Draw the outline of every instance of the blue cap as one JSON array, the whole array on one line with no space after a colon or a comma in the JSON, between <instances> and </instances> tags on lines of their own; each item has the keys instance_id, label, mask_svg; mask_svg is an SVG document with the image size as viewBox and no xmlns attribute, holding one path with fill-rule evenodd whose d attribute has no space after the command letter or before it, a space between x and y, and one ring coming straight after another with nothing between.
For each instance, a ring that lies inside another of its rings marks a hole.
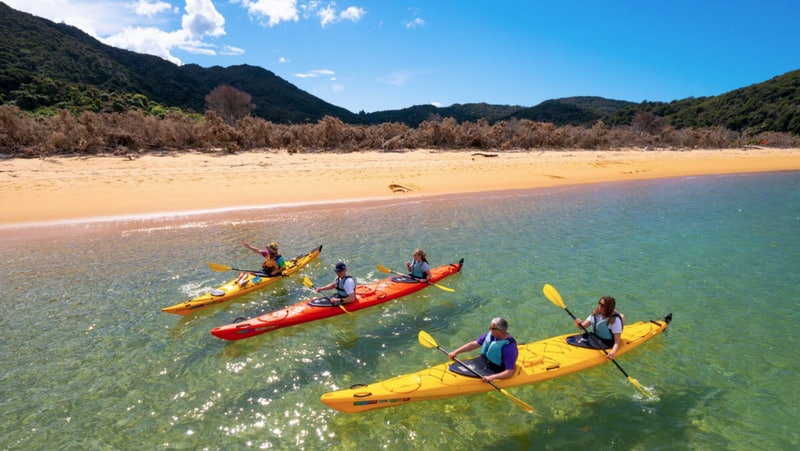
<instances>
[{"instance_id":1,"label":"blue cap","mask_svg":"<svg viewBox=\"0 0 800 451\"><path fill-rule=\"evenodd\" d=\"M339 272L346 269L346 267L345 263L341 262L338 262L335 266L335 271L338 272Z\"/></svg>"}]
</instances>

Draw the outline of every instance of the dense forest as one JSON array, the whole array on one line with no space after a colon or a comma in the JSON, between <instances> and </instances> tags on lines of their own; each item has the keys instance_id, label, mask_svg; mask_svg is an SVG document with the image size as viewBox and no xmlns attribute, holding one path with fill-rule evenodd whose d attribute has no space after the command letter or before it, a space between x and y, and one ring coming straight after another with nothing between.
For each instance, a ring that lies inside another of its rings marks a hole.
<instances>
[{"instance_id":1,"label":"dense forest","mask_svg":"<svg viewBox=\"0 0 800 451\"><path fill-rule=\"evenodd\" d=\"M232 151L283 147L293 151L433 148L510 150L540 148L601 149L623 147L690 149L763 145L798 148L800 137L800 70L715 97L692 98L668 102L635 103L594 97L575 97L549 100L532 107L487 104L419 105L397 110L356 114L318 99L261 67L243 66L201 68L196 65L178 66L156 57L106 46L76 28L17 11L0 2L0 153L26 157L62 154L136 153L160 149L191 149ZM232 114L223 107L228 100L246 99L245 114ZM236 95L214 99L211 93L226 87Z\"/></svg>"}]
</instances>

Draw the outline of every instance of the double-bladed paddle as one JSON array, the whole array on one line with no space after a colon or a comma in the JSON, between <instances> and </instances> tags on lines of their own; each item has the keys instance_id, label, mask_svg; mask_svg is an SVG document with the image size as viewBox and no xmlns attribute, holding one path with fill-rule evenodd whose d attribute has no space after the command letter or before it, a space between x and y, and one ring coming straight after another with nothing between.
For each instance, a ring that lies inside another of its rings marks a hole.
<instances>
[{"instance_id":1,"label":"double-bladed paddle","mask_svg":"<svg viewBox=\"0 0 800 451\"><path fill-rule=\"evenodd\" d=\"M229 266L217 263L209 262L208 266L212 271L219 272L230 271L230 270L261 274L266 274L261 270L253 270L233 268ZM267 277L273 277L272 275Z\"/></svg>"},{"instance_id":2,"label":"double-bladed paddle","mask_svg":"<svg viewBox=\"0 0 800 451\"><path fill-rule=\"evenodd\" d=\"M449 355L447 351L441 347L431 335L424 331L420 331L418 337L420 344L429 348L435 348ZM499 387L492 381L488 381L489 384L513 401L518 406L527 412L534 412L534 408L512 395L504 389ZM482 378L483 376L459 360L455 358L453 360L460 364L477 376Z\"/></svg>"},{"instance_id":3,"label":"double-bladed paddle","mask_svg":"<svg viewBox=\"0 0 800 451\"><path fill-rule=\"evenodd\" d=\"M311 289L315 289L314 285L310 278L306 276L304 279L304 284L307 288ZM352 313L347 310L341 303L337 304L334 305L336 305L340 308L346 313L352 315ZM330 297L321 293L323 297L329 301L333 304L333 302Z\"/></svg>"},{"instance_id":4,"label":"double-bladed paddle","mask_svg":"<svg viewBox=\"0 0 800 451\"><path fill-rule=\"evenodd\" d=\"M427 283L433 285L442 290L448 292L454 292L455 290L451 288L437 284L437 283L432 282L405 274L391 270L391 269L382 265L376 265L377 270L383 273L393 273L402 276L408 277L418 281L419 282Z\"/></svg>"},{"instance_id":5,"label":"double-bladed paddle","mask_svg":"<svg viewBox=\"0 0 800 451\"><path fill-rule=\"evenodd\" d=\"M562 308L575 320L578 320L566 307L559 292L550 284L545 284L543 288L543 293L553 304ZM640 392L646 396L650 396L637 380L628 375L626 372L615 359L611 359L611 360L627 379L630 383L636 387ZM586 333L589 333L581 323L580 326ZM607 356L608 352L603 348L600 348Z\"/></svg>"}]
</instances>

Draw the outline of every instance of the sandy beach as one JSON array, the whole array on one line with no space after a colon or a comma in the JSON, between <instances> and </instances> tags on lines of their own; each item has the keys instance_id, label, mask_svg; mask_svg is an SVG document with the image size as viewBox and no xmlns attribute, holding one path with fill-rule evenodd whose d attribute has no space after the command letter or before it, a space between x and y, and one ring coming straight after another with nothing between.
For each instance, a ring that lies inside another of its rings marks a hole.
<instances>
[{"instance_id":1,"label":"sandy beach","mask_svg":"<svg viewBox=\"0 0 800 451\"><path fill-rule=\"evenodd\" d=\"M290 153L286 151L270 151L233 154L221 153L155 153L137 157L105 156L83 157L55 157L43 159L9 159L0 161L0 225L8 225L83 219L210 210L241 207L374 199L386 199L510 190L698 175L800 170L800 149L747 149L672 151L619 150L599 151L524 151L512 152L420 150L401 152L315 153Z\"/></svg>"}]
</instances>

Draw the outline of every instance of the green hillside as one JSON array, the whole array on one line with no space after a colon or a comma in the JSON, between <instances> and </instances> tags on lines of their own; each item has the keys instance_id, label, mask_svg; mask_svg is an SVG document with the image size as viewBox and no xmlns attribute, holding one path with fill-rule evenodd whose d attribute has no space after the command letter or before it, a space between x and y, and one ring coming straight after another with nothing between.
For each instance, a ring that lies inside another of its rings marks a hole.
<instances>
[{"instance_id":1,"label":"green hillside","mask_svg":"<svg viewBox=\"0 0 800 451\"><path fill-rule=\"evenodd\" d=\"M205 69L195 65L178 66L155 56L139 54L105 45L74 27L53 22L12 9L0 2L0 99L3 103L12 102L26 110L79 101L76 97L75 91L86 92L90 99L94 91L143 96L152 101L168 106L198 112L204 111L204 98L213 89L224 82L251 95L256 106L254 115L275 122L284 123L316 121L328 114L352 122L356 116L345 109L332 105L301 90L267 70L251 66L214 67Z\"/></svg>"},{"instance_id":2,"label":"green hillside","mask_svg":"<svg viewBox=\"0 0 800 451\"><path fill-rule=\"evenodd\" d=\"M610 116L606 121L611 125L629 124L637 112L649 112L664 118L675 128L720 126L732 130L755 134L763 132L789 132L800 136L800 69L773 78L767 81L742 88L715 97L689 98L668 103L646 102L630 106Z\"/></svg>"}]
</instances>

